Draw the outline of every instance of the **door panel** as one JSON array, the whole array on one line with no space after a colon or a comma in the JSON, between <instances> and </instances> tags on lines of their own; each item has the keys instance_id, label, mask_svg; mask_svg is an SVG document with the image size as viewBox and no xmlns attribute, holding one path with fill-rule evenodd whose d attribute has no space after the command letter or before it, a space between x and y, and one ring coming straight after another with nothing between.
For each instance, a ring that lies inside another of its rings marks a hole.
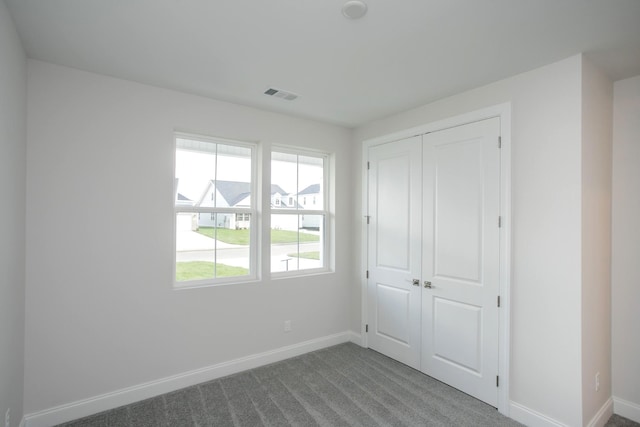
<instances>
[{"instance_id":1,"label":"door panel","mask_svg":"<svg viewBox=\"0 0 640 427\"><path fill-rule=\"evenodd\" d=\"M433 353L434 357L463 369L478 373L480 372L481 358L480 352L482 308L472 305L435 297L433 301Z\"/></svg>"},{"instance_id":2,"label":"door panel","mask_svg":"<svg viewBox=\"0 0 640 427\"><path fill-rule=\"evenodd\" d=\"M482 166L481 162L482 148L482 138L475 138L470 140L453 144L436 145L433 147L436 167L435 176L435 229L434 254L435 260L434 275L472 281L479 283L482 258Z\"/></svg>"},{"instance_id":3,"label":"door panel","mask_svg":"<svg viewBox=\"0 0 640 427\"><path fill-rule=\"evenodd\" d=\"M377 324L376 331L378 334L397 341L409 346L409 324L411 312L410 299L411 295L409 291L392 286L385 285L377 283L377 296L378 301L384 301L384 304L379 304L377 314Z\"/></svg>"},{"instance_id":4,"label":"door panel","mask_svg":"<svg viewBox=\"0 0 640 427\"><path fill-rule=\"evenodd\" d=\"M413 285L413 279L420 279L421 258L421 137L414 137L405 140L369 148L369 175L368 211L370 216L368 249L370 278L368 283L369 325L368 343L369 347L415 368L420 368L420 331L421 293L420 286Z\"/></svg>"},{"instance_id":5,"label":"door panel","mask_svg":"<svg viewBox=\"0 0 640 427\"><path fill-rule=\"evenodd\" d=\"M405 153L392 157L380 158L377 162L376 179L378 186L376 196L377 200L375 214L377 259L377 266L392 268L405 271L410 271L410 245L411 241L410 226L410 205L405 203L410 200L410 189L411 158Z\"/></svg>"},{"instance_id":6,"label":"door panel","mask_svg":"<svg viewBox=\"0 0 640 427\"><path fill-rule=\"evenodd\" d=\"M499 119L494 118L425 135L423 145L423 281L431 282L432 288L422 288L422 340L421 367L422 371L492 405L497 406L496 376L498 372L498 316L497 299L499 287L499 230L498 225L499 207L500 151L498 147Z\"/></svg>"}]
</instances>

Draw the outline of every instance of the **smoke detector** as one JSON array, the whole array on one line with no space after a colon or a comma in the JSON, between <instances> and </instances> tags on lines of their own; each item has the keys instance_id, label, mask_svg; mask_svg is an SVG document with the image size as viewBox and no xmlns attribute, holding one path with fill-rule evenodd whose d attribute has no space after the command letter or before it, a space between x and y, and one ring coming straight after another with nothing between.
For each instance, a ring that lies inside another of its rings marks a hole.
<instances>
[{"instance_id":1,"label":"smoke detector","mask_svg":"<svg viewBox=\"0 0 640 427\"><path fill-rule=\"evenodd\" d=\"M263 93L266 95L272 96L283 99L288 101L292 101L299 97L300 96L294 93L282 90L273 88L269 88Z\"/></svg>"},{"instance_id":2,"label":"smoke detector","mask_svg":"<svg viewBox=\"0 0 640 427\"><path fill-rule=\"evenodd\" d=\"M342 9L342 12L345 17L351 19L357 19L361 18L366 14L367 10L367 5L363 1L357 0L346 1Z\"/></svg>"}]
</instances>

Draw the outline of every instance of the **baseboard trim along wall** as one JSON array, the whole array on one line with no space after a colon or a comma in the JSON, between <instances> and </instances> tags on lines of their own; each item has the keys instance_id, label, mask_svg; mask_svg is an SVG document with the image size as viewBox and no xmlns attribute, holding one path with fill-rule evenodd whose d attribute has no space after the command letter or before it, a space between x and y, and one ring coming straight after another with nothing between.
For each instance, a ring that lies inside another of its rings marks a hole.
<instances>
[{"instance_id":1,"label":"baseboard trim along wall","mask_svg":"<svg viewBox=\"0 0 640 427\"><path fill-rule=\"evenodd\" d=\"M640 405L625 400L614 396L613 399L613 412L616 414L634 421L640 423Z\"/></svg>"},{"instance_id":2,"label":"baseboard trim along wall","mask_svg":"<svg viewBox=\"0 0 640 427\"><path fill-rule=\"evenodd\" d=\"M613 414L613 402L612 398L609 398L600 409L594 416L592 420L587 424L587 427L603 427L609 419Z\"/></svg>"},{"instance_id":3,"label":"baseboard trim along wall","mask_svg":"<svg viewBox=\"0 0 640 427\"><path fill-rule=\"evenodd\" d=\"M509 417L529 427L568 427L567 425L560 422L538 412L513 401L510 401L510 408Z\"/></svg>"},{"instance_id":4,"label":"baseboard trim along wall","mask_svg":"<svg viewBox=\"0 0 640 427\"><path fill-rule=\"evenodd\" d=\"M48 427L139 401L246 370L276 362L317 350L346 342L353 342L361 346L361 340L360 335L353 332L347 331L256 354L175 375L67 404L25 415L24 420L24 427Z\"/></svg>"}]
</instances>

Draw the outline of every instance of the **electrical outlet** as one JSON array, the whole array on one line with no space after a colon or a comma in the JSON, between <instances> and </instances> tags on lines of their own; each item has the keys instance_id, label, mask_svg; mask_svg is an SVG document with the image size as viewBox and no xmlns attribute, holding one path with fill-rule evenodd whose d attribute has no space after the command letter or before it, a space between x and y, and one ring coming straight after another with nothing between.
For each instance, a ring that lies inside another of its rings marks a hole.
<instances>
[{"instance_id":1,"label":"electrical outlet","mask_svg":"<svg viewBox=\"0 0 640 427\"><path fill-rule=\"evenodd\" d=\"M286 320L285 322L284 320L284 332L290 332L292 329L291 321L290 320Z\"/></svg>"},{"instance_id":2,"label":"electrical outlet","mask_svg":"<svg viewBox=\"0 0 640 427\"><path fill-rule=\"evenodd\" d=\"M10 408L8 408L5 414L5 427L10 427Z\"/></svg>"},{"instance_id":3,"label":"electrical outlet","mask_svg":"<svg viewBox=\"0 0 640 427\"><path fill-rule=\"evenodd\" d=\"M600 372L597 372L595 376L595 391L599 391L600 387Z\"/></svg>"}]
</instances>

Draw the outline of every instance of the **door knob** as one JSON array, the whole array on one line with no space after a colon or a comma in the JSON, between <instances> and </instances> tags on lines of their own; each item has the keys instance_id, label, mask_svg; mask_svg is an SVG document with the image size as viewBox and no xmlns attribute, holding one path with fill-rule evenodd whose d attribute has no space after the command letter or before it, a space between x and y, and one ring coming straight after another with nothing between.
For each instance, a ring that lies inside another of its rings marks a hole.
<instances>
[{"instance_id":1,"label":"door knob","mask_svg":"<svg viewBox=\"0 0 640 427\"><path fill-rule=\"evenodd\" d=\"M424 287L427 288L433 288L432 283L429 281L424 281Z\"/></svg>"},{"instance_id":2,"label":"door knob","mask_svg":"<svg viewBox=\"0 0 640 427\"><path fill-rule=\"evenodd\" d=\"M420 286L419 283L419 279L413 279L412 283L414 287L415 286Z\"/></svg>"}]
</instances>

